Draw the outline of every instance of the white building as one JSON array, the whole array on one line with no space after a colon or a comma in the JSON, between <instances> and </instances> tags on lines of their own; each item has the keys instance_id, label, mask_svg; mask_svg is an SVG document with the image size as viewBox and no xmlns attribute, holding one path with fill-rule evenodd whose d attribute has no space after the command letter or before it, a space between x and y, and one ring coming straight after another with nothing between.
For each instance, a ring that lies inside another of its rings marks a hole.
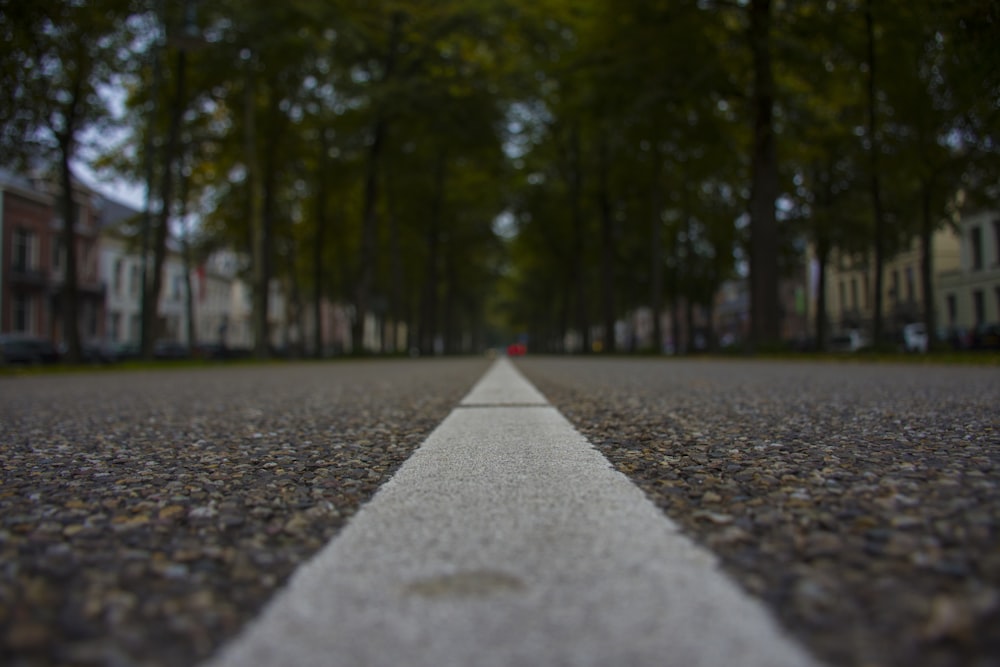
<instances>
[{"instance_id":1,"label":"white building","mask_svg":"<svg viewBox=\"0 0 1000 667\"><path fill-rule=\"evenodd\" d=\"M960 260L958 268L938 273L939 280L938 297L939 311L943 316L939 322L943 327L968 330L986 324L1000 323L1000 211L988 211L964 216L959 220Z\"/></svg>"},{"instance_id":2,"label":"white building","mask_svg":"<svg viewBox=\"0 0 1000 667\"><path fill-rule=\"evenodd\" d=\"M834 330L861 329L870 333L874 317L876 279L873 254L855 255L835 252L831 254L826 277L826 302L828 321ZM919 239L914 238L907 247L885 262L883 269L882 291L883 325L887 333L898 333L906 324L922 321L925 301L920 275L921 248ZM939 278L942 274L955 271L960 264L960 239L951 226L947 225L935 231L932 240L932 262L935 273L934 280L935 302L939 303L942 286ZM936 312L937 322L947 324L947 314L939 308Z\"/></svg>"},{"instance_id":3,"label":"white building","mask_svg":"<svg viewBox=\"0 0 1000 667\"><path fill-rule=\"evenodd\" d=\"M253 286L240 277L246 273L246 258L230 250L222 250L212 254L203 266L198 269L199 298L196 302L199 322L199 338L203 337L203 342L219 342L232 349L250 349L254 347ZM273 347L279 347L285 343L287 323L285 297L279 280L272 279L269 286L268 307L268 343Z\"/></svg>"},{"instance_id":4,"label":"white building","mask_svg":"<svg viewBox=\"0 0 1000 667\"><path fill-rule=\"evenodd\" d=\"M254 344L251 287L239 277L245 268L245 258L231 250L216 251L204 262L192 267L190 280L195 340L189 340L186 271L181 251L177 244L171 240L163 269L163 281L158 305L154 339L178 343L191 347L209 344L220 344L231 350L251 350ZM141 213L107 200L103 209L100 249L100 276L105 287L106 307L105 338L111 342L138 346L141 339L141 296L142 266L137 235L126 223ZM284 296L278 280L272 280L269 300L269 343L277 346L283 342L286 324ZM151 281L153 268L150 256L147 279Z\"/></svg>"},{"instance_id":5,"label":"white building","mask_svg":"<svg viewBox=\"0 0 1000 667\"><path fill-rule=\"evenodd\" d=\"M141 255L138 251L136 239L120 228L110 228L102 231L100 243L100 276L105 288L105 338L111 342L138 346L141 336L141 300L142 270ZM176 249L170 248L163 269L164 277L158 307L154 338L187 344L187 316L183 261ZM153 262L151 256L147 269L147 282L152 280Z\"/></svg>"}]
</instances>

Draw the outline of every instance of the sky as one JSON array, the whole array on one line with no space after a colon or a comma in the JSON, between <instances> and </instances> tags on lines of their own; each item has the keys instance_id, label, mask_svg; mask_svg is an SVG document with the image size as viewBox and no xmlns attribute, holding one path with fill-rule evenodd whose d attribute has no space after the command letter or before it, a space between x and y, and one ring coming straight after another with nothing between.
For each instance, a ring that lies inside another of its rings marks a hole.
<instances>
[{"instance_id":1,"label":"sky","mask_svg":"<svg viewBox=\"0 0 1000 667\"><path fill-rule=\"evenodd\" d=\"M90 188L116 201L133 207L139 210L143 210L145 206L145 185L131 183L121 178L111 179L100 175L83 162L76 162L74 166L74 173Z\"/></svg>"}]
</instances>

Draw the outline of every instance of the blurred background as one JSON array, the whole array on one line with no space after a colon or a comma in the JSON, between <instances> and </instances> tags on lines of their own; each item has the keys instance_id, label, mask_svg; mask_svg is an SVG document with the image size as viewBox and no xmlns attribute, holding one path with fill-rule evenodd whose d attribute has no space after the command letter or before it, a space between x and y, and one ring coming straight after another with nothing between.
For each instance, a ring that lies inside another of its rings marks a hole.
<instances>
[{"instance_id":1,"label":"blurred background","mask_svg":"<svg viewBox=\"0 0 1000 667\"><path fill-rule=\"evenodd\" d=\"M892 349L1000 347L1000 6L991 0L591 0L385 0L95 0L0 0L0 260L0 331L8 359L112 360L129 357L329 356L339 354L446 354L484 351L579 353Z\"/></svg>"}]
</instances>

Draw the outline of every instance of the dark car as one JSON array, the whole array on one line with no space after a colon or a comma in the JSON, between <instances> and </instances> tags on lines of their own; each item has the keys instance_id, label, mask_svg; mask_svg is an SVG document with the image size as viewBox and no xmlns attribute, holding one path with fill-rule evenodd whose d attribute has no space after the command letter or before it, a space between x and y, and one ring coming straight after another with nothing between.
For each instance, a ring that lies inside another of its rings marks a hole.
<instances>
[{"instance_id":1,"label":"dark car","mask_svg":"<svg viewBox=\"0 0 1000 667\"><path fill-rule=\"evenodd\" d=\"M965 350L972 347L974 337L973 332L962 327L955 326L945 330L940 337L943 340L954 350Z\"/></svg>"},{"instance_id":2,"label":"dark car","mask_svg":"<svg viewBox=\"0 0 1000 667\"><path fill-rule=\"evenodd\" d=\"M995 323L991 324L984 324L977 327L974 332L972 338L972 347L979 349L995 350L1000 349L1000 324Z\"/></svg>"},{"instance_id":3,"label":"dark car","mask_svg":"<svg viewBox=\"0 0 1000 667\"><path fill-rule=\"evenodd\" d=\"M26 365L49 364L60 361L60 355L55 345L47 339L28 335L16 334L0 335L0 353L5 364L18 365Z\"/></svg>"},{"instance_id":4,"label":"dark car","mask_svg":"<svg viewBox=\"0 0 1000 667\"><path fill-rule=\"evenodd\" d=\"M91 363L111 364L132 359L137 359L141 356L139 347L134 344L108 341L87 343L83 348L84 360Z\"/></svg>"},{"instance_id":5,"label":"dark car","mask_svg":"<svg viewBox=\"0 0 1000 667\"><path fill-rule=\"evenodd\" d=\"M188 359L191 355L190 349L185 345L179 342L162 340L154 343L153 354L154 358L159 359Z\"/></svg>"}]
</instances>

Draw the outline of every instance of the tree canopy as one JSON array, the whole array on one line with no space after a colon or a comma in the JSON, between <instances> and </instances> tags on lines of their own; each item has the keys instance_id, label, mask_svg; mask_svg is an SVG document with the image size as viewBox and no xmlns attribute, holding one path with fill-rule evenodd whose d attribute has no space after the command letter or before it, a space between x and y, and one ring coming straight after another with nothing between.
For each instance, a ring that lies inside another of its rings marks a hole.
<instances>
[{"instance_id":1,"label":"tree canopy","mask_svg":"<svg viewBox=\"0 0 1000 667\"><path fill-rule=\"evenodd\" d=\"M833 253L875 254L877 264L917 238L927 247L961 191L965 201L989 206L1000 194L997 159L1000 136L1000 63L996 50L1000 18L995 3L886 0L623 0L577 3L555 0L345 1L161 0L43 1L1 0L0 138L4 159L58 156L71 166L84 131L114 123L121 141L106 148L100 166L151 186L153 247L160 248L180 210L198 213L200 243L232 245L246 257L245 276L254 286L259 354L266 354L267 284L278 277L288 288L296 318L325 299L352 305L356 342L372 316L382 324L381 350L468 351L524 335L539 349L615 350L617 323L640 307L652 310L657 348L665 338L656 315L667 310L711 308L724 281L748 276L752 343L774 345L780 335L779 283L813 256L822 266ZM149 288L152 303L159 289L157 263ZM820 339L827 325L819 313L815 328ZM921 276L930 290L932 266Z\"/></svg>"}]
</instances>

